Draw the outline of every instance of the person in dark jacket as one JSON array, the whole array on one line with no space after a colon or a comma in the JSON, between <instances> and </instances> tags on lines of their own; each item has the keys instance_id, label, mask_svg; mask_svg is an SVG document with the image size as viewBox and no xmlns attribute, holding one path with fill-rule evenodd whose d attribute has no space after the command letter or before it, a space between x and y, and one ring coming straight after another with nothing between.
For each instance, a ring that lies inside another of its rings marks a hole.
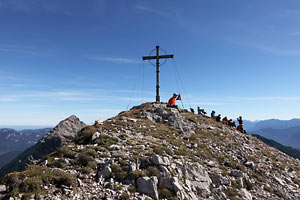
<instances>
[{"instance_id":1,"label":"person in dark jacket","mask_svg":"<svg viewBox=\"0 0 300 200\"><path fill-rule=\"evenodd\" d=\"M216 116L215 111L212 111L211 114L211 118L216 118Z\"/></svg>"},{"instance_id":2,"label":"person in dark jacket","mask_svg":"<svg viewBox=\"0 0 300 200\"><path fill-rule=\"evenodd\" d=\"M216 117L216 121L219 122L221 121L221 115L220 114Z\"/></svg>"},{"instance_id":3,"label":"person in dark jacket","mask_svg":"<svg viewBox=\"0 0 300 200\"><path fill-rule=\"evenodd\" d=\"M223 123L226 124L227 124L228 119L227 119L226 115L222 120Z\"/></svg>"},{"instance_id":4,"label":"person in dark jacket","mask_svg":"<svg viewBox=\"0 0 300 200\"><path fill-rule=\"evenodd\" d=\"M239 116L239 118L237 118L237 122L238 121L240 125L243 124L242 116Z\"/></svg>"}]
</instances>

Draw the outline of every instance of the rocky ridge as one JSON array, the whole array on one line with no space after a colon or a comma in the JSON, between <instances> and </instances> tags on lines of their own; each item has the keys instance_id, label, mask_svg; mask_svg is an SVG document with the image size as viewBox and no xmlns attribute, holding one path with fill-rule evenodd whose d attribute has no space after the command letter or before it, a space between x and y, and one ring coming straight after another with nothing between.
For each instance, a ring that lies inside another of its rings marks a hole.
<instances>
[{"instance_id":1,"label":"rocky ridge","mask_svg":"<svg viewBox=\"0 0 300 200\"><path fill-rule=\"evenodd\" d=\"M56 127L52 129L47 133L33 146L29 148L22 153L18 156L11 162L1 168L0 173L0 178L9 172L16 171L20 171L25 169L26 165L36 163L40 159L46 155L56 150L60 147L70 142L76 137L78 132L87 125L83 123L80 119L73 115L60 122Z\"/></svg>"},{"instance_id":2,"label":"rocky ridge","mask_svg":"<svg viewBox=\"0 0 300 200\"><path fill-rule=\"evenodd\" d=\"M0 193L3 198L56 199L167 199L177 200L194 199L300 199L300 161L289 156L261 142L252 136L241 133L211 119L181 109L167 108L165 103L148 103L134 107L129 111L123 112L111 119L83 128L77 137L54 152L47 155L35 164L28 167L25 171L7 174L0 182Z\"/></svg>"}]
</instances>

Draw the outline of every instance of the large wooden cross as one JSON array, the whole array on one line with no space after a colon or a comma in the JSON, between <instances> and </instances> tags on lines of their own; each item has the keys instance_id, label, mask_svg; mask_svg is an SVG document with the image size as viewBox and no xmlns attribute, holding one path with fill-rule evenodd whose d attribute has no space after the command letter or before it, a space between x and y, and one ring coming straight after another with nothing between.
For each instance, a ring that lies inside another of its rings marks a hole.
<instances>
[{"instance_id":1,"label":"large wooden cross","mask_svg":"<svg viewBox=\"0 0 300 200\"><path fill-rule=\"evenodd\" d=\"M159 46L156 46L156 56L145 56L144 55L143 60L149 60L156 59L156 102L158 103L160 102L159 89L160 88L159 83L159 66L160 64L159 59L163 59L172 58L175 56L173 55L159 55Z\"/></svg>"}]
</instances>

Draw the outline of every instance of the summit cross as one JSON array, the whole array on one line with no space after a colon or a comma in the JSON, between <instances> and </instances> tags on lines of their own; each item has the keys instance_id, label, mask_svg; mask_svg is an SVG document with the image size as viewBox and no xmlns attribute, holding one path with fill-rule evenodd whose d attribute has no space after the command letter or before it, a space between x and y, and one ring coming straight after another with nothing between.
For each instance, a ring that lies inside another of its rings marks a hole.
<instances>
[{"instance_id":1,"label":"summit cross","mask_svg":"<svg viewBox=\"0 0 300 200\"><path fill-rule=\"evenodd\" d=\"M160 102L159 89L160 88L159 81L159 72L160 72L159 68L160 64L159 60L162 59L172 58L175 56L171 54L172 55L159 55L159 46L156 46L156 56L145 56L144 55L143 60L149 60L156 59L156 102L158 103Z\"/></svg>"}]
</instances>

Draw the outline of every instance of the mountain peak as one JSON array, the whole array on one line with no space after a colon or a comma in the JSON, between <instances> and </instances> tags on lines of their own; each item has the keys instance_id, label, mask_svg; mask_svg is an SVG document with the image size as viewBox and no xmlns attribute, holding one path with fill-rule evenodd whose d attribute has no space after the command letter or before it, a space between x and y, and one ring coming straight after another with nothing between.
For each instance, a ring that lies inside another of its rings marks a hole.
<instances>
[{"instance_id":1,"label":"mountain peak","mask_svg":"<svg viewBox=\"0 0 300 200\"><path fill-rule=\"evenodd\" d=\"M27 164L31 163L33 159L34 160L39 160L44 156L56 150L60 147L67 144L73 140L77 135L80 130L86 126L85 122L80 121L80 119L74 115L72 115L59 123L56 127L52 129L42 138L37 142L37 144L29 148L22 153L15 159L0 169L0 177L9 172L13 171L17 171L24 170Z\"/></svg>"},{"instance_id":2,"label":"mountain peak","mask_svg":"<svg viewBox=\"0 0 300 200\"><path fill-rule=\"evenodd\" d=\"M74 115L71 115L71 116L63 120L45 136L42 140L43 143L45 139L46 140L53 138L58 138L59 142L59 146L66 144L66 143L75 138L73 137L77 136L77 134L79 130L86 126L86 125L84 122L80 121L80 119Z\"/></svg>"},{"instance_id":3,"label":"mountain peak","mask_svg":"<svg viewBox=\"0 0 300 200\"><path fill-rule=\"evenodd\" d=\"M84 127L70 144L68 143L52 153L46 156L39 162L22 172L9 174L5 176L1 183L8 190L2 194L7 196L20 195L18 191L22 191L24 197L34 194L36 199L44 196L51 198L68 199L72 198L81 199L105 198L110 199L147 199L175 199L179 200L220 199L300 199L300 161L289 156L261 142L252 136L238 131L210 118L192 113L184 109L169 108L165 103L146 103L135 107L103 122ZM47 188L47 194L40 194L44 189Z\"/></svg>"}]
</instances>

